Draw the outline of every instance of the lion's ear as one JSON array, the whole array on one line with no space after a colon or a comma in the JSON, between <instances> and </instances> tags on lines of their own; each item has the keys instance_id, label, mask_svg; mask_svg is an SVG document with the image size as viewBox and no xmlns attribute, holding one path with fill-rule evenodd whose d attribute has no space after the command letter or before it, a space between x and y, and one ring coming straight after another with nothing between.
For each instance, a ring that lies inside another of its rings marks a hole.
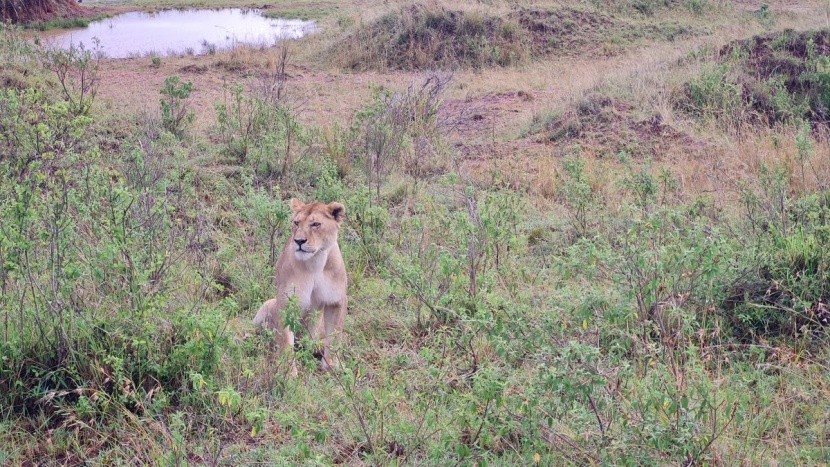
<instances>
[{"instance_id":1,"label":"lion's ear","mask_svg":"<svg viewBox=\"0 0 830 467\"><path fill-rule=\"evenodd\" d=\"M345 210L344 206L340 203L336 202L332 202L327 205L329 212L337 223L341 222L345 214Z\"/></svg>"},{"instance_id":2,"label":"lion's ear","mask_svg":"<svg viewBox=\"0 0 830 467\"><path fill-rule=\"evenodd\" d=\"M292 198L290 202L291 210L295 213L301 211L305 205L303 202L296 198Z\"/></svg>"}]
</instances>

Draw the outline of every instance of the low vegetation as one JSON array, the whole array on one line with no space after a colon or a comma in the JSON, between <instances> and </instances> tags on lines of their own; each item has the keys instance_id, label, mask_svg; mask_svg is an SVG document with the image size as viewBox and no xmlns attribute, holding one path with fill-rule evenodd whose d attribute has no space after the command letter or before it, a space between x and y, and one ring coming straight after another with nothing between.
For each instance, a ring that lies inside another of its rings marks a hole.
<instances>
[{"instance_id":1,"label":"low vegetation","mask_svg":"<svg viewBox=\"0 0 830 467\"><path fill-rule=\"evenodd\" d=\"M442 68L459 66L478 67L493 65L505 66L527 60L529 52L529 36L515 20L468 11L436 9L419 4L415 4L387 14L360 28L335 47L331 55L343 57L343 66L355 69L387 68L398 69L415 69Z\"/></svg>"},{"instance_id":2,"label":"low vegetation","mask_svg":"<svg viewBox=\"0 0 830 467\"><path fill-rule=\"evenodd\" d=\"M717 2L609 1L596 29L578 28L586 35L630 21L659 23L681 11L695 22L716 10L753 21L759 35L695 45L656 66L610 76L551 104L538 98L550 89L520 90L537 117L514 122L512 138L480 137L469 128L489 124L493 109L476 108L475 77L501 78L580 42L541 43L532 31L567 26L538 12L578 16L598 9L595 2L449 10L410 4L317 40L378 32L363 53L390 52L315 70L328 83L341 69L442 68L441 72L369 74L399 81L375 85L344 118L307 118L308 95L295 89L307 68L291 66L289 52L269 54L269 67L250 63L209 107L196 108L197 87L184 72L163 77L150 114L119 113L100 97L105 63L89 48L49 51L23 39L21 30L3 25L0 35L0 463L323 464L825 464L828 458L830 279L830 151L827 144L827 33L822 30L774 32L774 13L736 12ZM267 333L254 331L250 319L273 292L273 268L288 229L290 197L345 204L340 243L349 277L349 311L343 336L333 350L341 366L323 373L310 345L296 348L298 375ZM174 57L140 61L155 74L176 67ZM378 25L406 21L401 44ZM642 46L674 46L641 28ZM403 55L372 47L380 43L402 45ZM359 53L346 42L344 61Z\"/></svg>"},{"instance_id":3,"label":"low vegetation","mask_svg":"<svg viewBox=\"0 0 830 467\"><path fill-rule=\"evenodd\" d=\"M806 121L826 126L829 122L830 100L830 30L797 32L789 30L735 42L724 47L719 53L719 61L705 68L700 75L687 84L682 95L678 100L678 107L698 116L713 117L739 124L749 121L770 124Z\"/></svg>"}]
</instances>

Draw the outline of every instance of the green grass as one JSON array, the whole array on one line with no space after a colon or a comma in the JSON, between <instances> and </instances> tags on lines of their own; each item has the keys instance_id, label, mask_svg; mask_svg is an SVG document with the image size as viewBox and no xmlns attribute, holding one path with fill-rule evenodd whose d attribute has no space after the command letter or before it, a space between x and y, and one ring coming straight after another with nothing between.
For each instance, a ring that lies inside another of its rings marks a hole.
<instances>
[{"instance_id":1,"label":"green grass","mask_svg":"<svg viewBox=\"0 0 830 467\"><path fill-rule=\"evenodd\" d=\"M265 12L265 16L276 18L308 20L318 20L335 15L340 11L340 6L330 2L309 2L309 5L290 3L292 4L281 4L270 6Z\"/></svg>"},{"instance_id":2,"label":"green grass","mask_svg":"<svg viewBox=\"0 0 830 467\"><path fill-rule=\"evenodd\" d=\"M98 16L91 18L61 18L52 20L45 22L40 22L27 25L28 28L35 29L39 31L45 31L57 29L64 29L83 28L87 27L90 23L101 20L106 18L106 16Z\"/></svg>"},{"instance_id":3,"label":"green grass","mask_svg":"<svg viewBox=\"0 0 830 467\"><path fill-rule=\"evenodd\" d=\"M144 9L153 10L171 8L260 8L264 10L266 15L294 19L317 19L329 15L342 7L339 3L328 0L298 0L294 1L276 0L261 2L246 0L131 0L127 2L115 0L103 0L93 4L97 6L126 7L132 9Z\"/></svg>"}]
</instances>

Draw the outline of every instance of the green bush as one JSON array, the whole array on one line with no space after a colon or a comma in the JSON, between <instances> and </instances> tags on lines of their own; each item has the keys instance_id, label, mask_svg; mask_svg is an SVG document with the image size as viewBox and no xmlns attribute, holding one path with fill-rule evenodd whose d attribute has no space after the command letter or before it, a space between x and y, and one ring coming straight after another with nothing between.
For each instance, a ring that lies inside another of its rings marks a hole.
<instances>
[{"instance_id":1,"label":"green bush","mask_svg":"<svg viewBox=\"0 0 830 467\"><path fill-rule=\"evenodd\" d=\"M457 320L461 317L490 313L490 298L496 283L511 271L514 255L523 248L523 242L518 232L523 219L520 213L521 201L506 193L478 193L471 187L465 187L462 205L449 209L434 201L427 207L424 215L405 219L401 224L401 234L396 240L387 264L388 273L401 287L400 293L417 303L417 324L424 326L426 319L421 316L420 310L427 309L431 319L441 323ZM432 243L428 249L424 242Z\"/></svg>"},{"instance_id":2,"label":"green bush","mask_svg":"<svg viewBox=\"0 0 830 467\"><path fill-rule=\"evenodd\" d=\"M193 89L193 84L190 82L182 82L178 76L169 76L165 80L162 88L160 92L163 97L160 101L161 111L161 120L163 128L181 139L186 130L186 126L194 121L195 115L189 110L188 100Z\"/></svg>"},{"instance_id":3,"label":"green bush","mask_svg":"<svg viewBox=\"0 0 830 467\"><path fill-rule=\"evenodd\" d=\"M747 221L752 233L742 273L729 288L723 303L724 311L737 337L744 340L768 338L788 338L812 334L804 331L817 331L830 322L830 315L822 305L830 299L827 285L830 278L830 259L827 253L830 243L827 224L830 219L830 200L827 193L821 192L797 198L791 197L788 192L788 177L781 171L767 171L759 194L745 189L743 199L748 214Z\"/></svg>"},{"instance_id":4,"label":"green bush","mask_svg":"<svg viewBox=\"0 0 830 467\"><path fill-rule=\"evenodd\" d=\"M308 138L307 132L297 120L292 110L282 96L269 93L246 93L240 84L231 89L224 102L216 105L217 121L217 132L225 154L237 162L249 165L258 176L264 178L283 178L294 173L295 165L301 156L301 148L305 145Z\"/></svg>"}]
</instances>

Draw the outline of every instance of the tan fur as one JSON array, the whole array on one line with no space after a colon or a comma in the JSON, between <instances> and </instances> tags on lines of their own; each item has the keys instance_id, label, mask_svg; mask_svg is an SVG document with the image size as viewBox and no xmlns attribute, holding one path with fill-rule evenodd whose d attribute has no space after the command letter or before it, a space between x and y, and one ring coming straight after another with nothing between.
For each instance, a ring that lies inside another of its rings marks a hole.
<instances>
[{"instance_id":1,"label":"tan fur","mask_svg":"<svg viewBox=\"0 0 830 467\"><path fill-rule=\"evenodd\" d=\"M293 347L294 335L282 320L282 310L290 297L296 296L300 304L302 325L312 338L323 340L323 368L329 368L333 361L330 351L331 341L335 334L341 332L347 309L347 280L345 267L338 243L339 227L345 213L343 205L339 203L322 204L317 202L306 204L293 198L291 205L293 216L292 234L276 264L276 297L264 303L254 318L254 324L277 331L277 343L287 350ZM322 309L321 317L315 329L311 329L308 323L311 313Z\"/></svg>"}]
</instances>

